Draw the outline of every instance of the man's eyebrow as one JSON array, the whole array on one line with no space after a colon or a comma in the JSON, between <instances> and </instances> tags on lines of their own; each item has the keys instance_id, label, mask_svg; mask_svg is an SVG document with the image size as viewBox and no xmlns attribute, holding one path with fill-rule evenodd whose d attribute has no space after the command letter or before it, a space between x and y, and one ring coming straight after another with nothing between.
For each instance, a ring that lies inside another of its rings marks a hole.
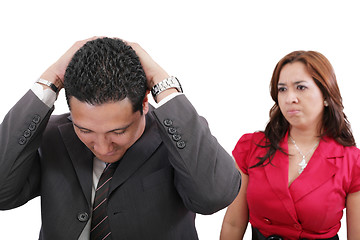
<instances>
[{"instance_id":1,"label":"man's eyebrow","mask_svg":"<svg viewBox=\"0 0 360 240\"><path fill-rule=\"evenodd\" d=\"M89 131L93 131L92 130L82 127L78 125L73 122L73 125L80 129Z\"/></svg>"},{"instance_id":2,"label":"man's eyebrow","mask_svg":"<svg viewBox=\"0 0 360 240\"><path fill-rule=\"evenodd\" d=\"M131 127L129 126L133 124L131 123L127 125L127 126L119 128L114 129L107 132L108 133L112 132L125 130L129 127Z\"/></svg>"},{"instance_id":3,"label":"man's eyebrow","mask_svg":"<svg viewBox=\"0 0 360 240\"><path fill-rule=\"evenodd\" d=\"M133 122L131 122L131 123L123 127L118 128L105 132L108 133L117 131L121 131L125 130L133 124ZM84 130L88 131L93 132L93 130L82 127L78 125L73 122L73 125L82 130Z\"/></svg>"}]
</instances>

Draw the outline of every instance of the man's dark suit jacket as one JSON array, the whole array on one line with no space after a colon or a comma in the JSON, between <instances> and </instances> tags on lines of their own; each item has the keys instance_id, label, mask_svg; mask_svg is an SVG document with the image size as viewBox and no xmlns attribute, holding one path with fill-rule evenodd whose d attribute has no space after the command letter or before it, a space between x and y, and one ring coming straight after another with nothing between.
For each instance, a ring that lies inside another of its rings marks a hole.
<instances>
[{"instance_id":1,"label":"man's dark suit jacket","mask_svg":"<svg viewBox=\"0 0 360 240\"><path fill-rule=\"evenodd\" d=\"M183 94L174 98L157 109L151 109L146 117L146 128L143 134L134 145L130 147L121 160L111 182L108 204L108 213L113 239L180 239L189 240L198 238L195 227L195 213L211 214L229 205L237 195L240 185L240 176L232 159L211 134L205 119L199 116ZM65 239L78 239L91 214L91 197L93 158L92 152L78 139L68 114L50 117L52 111L30 91L9 111L0 127L0 209L9 209L17 207L37 196L41 196L41 206L42 226L39 238L48 240Z\"/></svg>"}]
</instances>

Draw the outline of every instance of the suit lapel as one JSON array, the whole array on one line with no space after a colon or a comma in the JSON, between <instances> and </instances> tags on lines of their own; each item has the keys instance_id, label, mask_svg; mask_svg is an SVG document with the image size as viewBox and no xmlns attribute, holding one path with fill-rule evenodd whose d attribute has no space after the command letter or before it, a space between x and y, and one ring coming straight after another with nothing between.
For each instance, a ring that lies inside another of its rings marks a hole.
<instances>
[{"instance_id":1,"label":"suit lapel","mask_svg":"<svg viewBox=\"0 0 360 240\"><path fill-rule=\"evenodd\" d=\"M126 152L120 161L112 179L109 192L110 193L125 181L146 161L161 144L162 140L159 133L157 124L151 114L150 110L146 117L146 126L143 134ZM85 196L89 204L91 203L92 175L93 167L93 154L81 141L77 136L73 128L73 125L69 116L70 122L59 126L59 130L60 132L79 180L81 186Z\"/></svg>"},{"instance_id":2,"label":"suit lapel","mask_svg":"<svg viewBox=\"0 0 360 240\"><path fill-rule=\"evenodd\" d=\"M58 127L71 160L73 164L75 170L82 189L88 203L90 206L91 200L92 177L93 163L93 155L91 151L85 146L77 136L73 128L72 122L69 122Z\"/></svg>"},{"instance_id":3,"label":"suit lapel","mask_svg":"<svg viewBox=\"0 0 360 240\"><path fill-rule=\"evenodd\" d=\"M275 155L271 163L265 166L264 168L267 179L272 189L280 199L284 206L287 210L291 217L297 222L297 218L294 203L289 191L288 190L288 175L289 163L288 156L280 151L276 151ZM280 143L280 147L287 153L288 151L288 147L287 140L288 134L287 134Z\"/></svg>"},{"instance_id":4,"label":"suit lapel","mask_svg":"<svg viewBox=\"0 0 360 240\"><path fill-rule=\"evenodd\" d=\"M342 157L344 154L343 150L343 146L339 145L332 138L324 137L320 142L320 143L302 174L293 182L289 189L294 200L296 202L319 187L335 175L337 168L333 159L337 157Z\"/></svg>"},{"instance_id":5,"label":"suit lapel","mask_svg":"<svg viewBox=\"0 0 360 240\"><path fill-rule=\"evenodd\" d=\"M126 152L120 162L113 176L109 192L110 193L118 187L128 179L136 170L140 168L143 164L154 152L158 148L162 142L158 129L158 126L149 112L146 117L146 127L143 134Z\"/></svg>"}]
</instances>

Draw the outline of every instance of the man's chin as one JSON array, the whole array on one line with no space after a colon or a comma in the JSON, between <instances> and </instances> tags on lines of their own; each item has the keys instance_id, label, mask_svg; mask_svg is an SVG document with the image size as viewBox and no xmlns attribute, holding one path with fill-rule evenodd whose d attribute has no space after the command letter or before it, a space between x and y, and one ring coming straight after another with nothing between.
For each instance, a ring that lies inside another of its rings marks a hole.
<instances>
[{"instance_id":1,"label":"man's chin","mask_svg":"<svg viewBox=\"0 0 360 240\"><path fill-rule=\"evenodd\" d=\"M108 156L96 155L96 156L98 159L104 162L109 163L113 163L119 160L122 156L123 155L117 154L115 155Z\"/></svg>"}]
</instances>

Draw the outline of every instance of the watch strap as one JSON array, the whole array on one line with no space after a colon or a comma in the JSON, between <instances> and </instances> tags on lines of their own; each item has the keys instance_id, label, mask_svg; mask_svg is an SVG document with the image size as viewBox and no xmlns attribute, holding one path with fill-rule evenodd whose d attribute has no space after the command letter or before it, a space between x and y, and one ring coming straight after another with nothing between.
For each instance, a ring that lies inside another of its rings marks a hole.
<instances>
[{"instance_id":1,"label":"watch strap","mask_svg":"<svg viewBox=\"0 0 360 240\"><path fill-rule=\"evenodd\" d=\"M35 82L38 83L45 85L49 87L56 93L60 92L59 91L58 87L54 86L56 85L46 80L40 78Z\"/></svg>"},{"instance_id":2,"label":"watch strap","mask_svg":"<svg viewBox=\"0 0 360 240\"><path fill-rule=\"evenodd\" d=\"M177 89L178 92L182 93L183 91L181 85L179 81L176 77L172 76L169 77L160 82L156 84L152 87L151 92L153 97L156 102L156 97L162 92L168 89L173 88Z\"/></svg>"}]
</instances>

